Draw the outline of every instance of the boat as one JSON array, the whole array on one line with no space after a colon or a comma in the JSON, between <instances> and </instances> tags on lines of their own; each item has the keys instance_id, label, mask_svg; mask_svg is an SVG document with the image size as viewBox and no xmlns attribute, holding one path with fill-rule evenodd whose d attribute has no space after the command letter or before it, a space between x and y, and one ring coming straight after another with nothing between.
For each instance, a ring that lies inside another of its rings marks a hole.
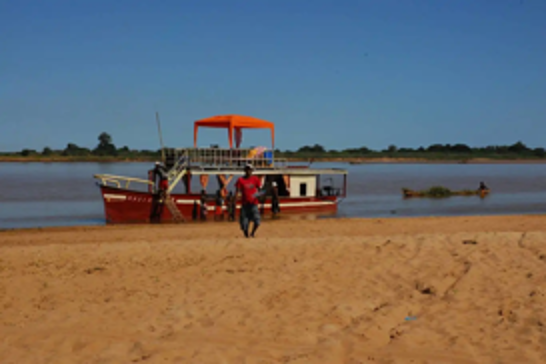
<instances>
[{"instance_id":1,"label":"boat","mask_svg":"<svg viewBox=\"0 0 546 364\"><path fill-rule=\"evenodd\" d=\"M275 127L272 122L248 116L238 115L219 115L194 121L194 145L190 148L162 148L164 153L163 164L167 170L168 182L168 189L161 194L155 183L153 170L148 171L148 178L139 178L107 174L95 174L104 204L105 221L109 224L147 223L179 223L200 219L201 199L204 195L207 215L215 211L214 197L219 192L225 197L229 191L235 192L233 186L236 179L244 174L244 168L249 162L254 168L253 174L260 178L265 193L260 202L260 210L263 215L272 215L271 187L276 182L279 197L280 215L289 214L335 214L339 204L347 195L347 170L335 168L323 169L315 169L308 166L292 165L285 159L275 158ZM217 145L206 147L196 147L199 128L223 128L228 130L229 148L221 148ZM272 143L271 148L241 148L243 129L270 129ZM193 178L199 178L200 191L193 191L191 183ZM216 179L217 185L216 191L210 191L209 179ZM240 201L236 202L235 211L236 217L241 209ZM222 211L227 213L227 206L222 206Z\"/></svg>"},{"instance_id":2,"label":"boat","mask_svg":"<svg viewBox=\"0 0 546 364\"><path fill-rule=\"evenodd\" d=\"M438 187L434 187L424 191L417 191L406 188L402 189L403 197L406 198L444 198L454 196L479 196L484 199L491 191L488 189L469 190L457 191L452 191L444 188Z\"/></svg>"}]
</instances>

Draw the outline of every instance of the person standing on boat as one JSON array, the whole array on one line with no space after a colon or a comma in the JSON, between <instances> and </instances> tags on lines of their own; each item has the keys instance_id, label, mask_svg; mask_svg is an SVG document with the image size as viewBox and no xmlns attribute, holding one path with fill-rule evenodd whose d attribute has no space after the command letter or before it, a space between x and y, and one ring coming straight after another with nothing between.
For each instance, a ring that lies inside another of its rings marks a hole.
<instances>
[{"instance_id":1,"label":"person standing on boat","mask_svg":"<svg viewBox=\"0 0 546 364\"><path fill-rule=\"evenodd\" d=\"M479 190L481 191L485 191L490 189L485 185L485 183L483 181L481 182L480 183Z\"/></svg>"},{"instance_id":2,"label":"person standing on boat","mask_svg":"<svg viewBox=\"0 0 546 364\"><path fill-rule=\"evenodd\" d=\"M236 184L237 194L241 194L242 203L240 215L240 220L241 230L243 230L245 237L249 237L248 227L251 220L253 223L253 228L250 236L253 237L260 224L260 214L258 206L259 202L258 198L261 185L260 179L252 174L254 167L250 164L245 165L245 175L237 180Z\"/></svg>"},{"instance_id":3,"label":"person standing on boat","mask_svg":"<svg viewBox=\"0 0 546 364\"><path fill-rule=\"evenodd\" d=\"M279 201L278 191L278 187L276 182L272 182L272 194L271 192L272 210L273 216L280 212Z\"/></svg>"},{"instance_id":4,"label":"person standing on boat","mask_svg":"<svg viewBox=\"0 0 546 364\"><path fill-rule=\"evenodd\" d=\"M228 220L229 221L234 221L235 219L236 201L234 196L233 195L232 191L230 191L227 197L226 204L227 204Z\"/></svg>"},{"instance_id":5,"label":"person standing on boat","mask_svg":"<svg viewBox=\"0 0 546 364\"><path fill-rule=\"evenodd\" d=\"M204 190L201 191L200 204L200 219L204 221L207 219L207 210L206 195L206 191Z\"/></svg>"},{"instance_id":6,"label":"person standing on boat","mask_svg":"<svg viewBox=\"0 0 546 364\"><path fill-rule=\"evenodd\" d=\"M155 162L154 175L154 181L159 181L158 188L157 187L158 190L162 195L167 191L168 187L168 180L166 168L159 162Z\"/></svg>"},{"instance_id":7,"label":"person standing on boat","mask_svg":"<svg viewBox=\"0 0 546 364\"><path fill-rule=\"evenodd\" d=\"M221 189L220 188L217 192L215 200L215 219L218 220L223 220L224 216L223 210L224 202L224 198L223 198Z\"/></svg>"}]
</instances>

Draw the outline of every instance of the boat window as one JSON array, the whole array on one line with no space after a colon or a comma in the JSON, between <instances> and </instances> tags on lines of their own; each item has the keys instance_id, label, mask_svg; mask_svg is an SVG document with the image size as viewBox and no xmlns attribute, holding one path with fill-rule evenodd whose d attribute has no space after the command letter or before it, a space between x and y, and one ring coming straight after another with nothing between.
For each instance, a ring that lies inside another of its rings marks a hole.
<instances>
[{"instance_id":1,"label":"boat window","mask_svg":"<svg viewBox=\"0 0 546 364\"><path fill-rule=\"evenodd\" d=\"M307 196L307 184L305 183L300 183L300 196Z\"/></svg>"}]
</instances>

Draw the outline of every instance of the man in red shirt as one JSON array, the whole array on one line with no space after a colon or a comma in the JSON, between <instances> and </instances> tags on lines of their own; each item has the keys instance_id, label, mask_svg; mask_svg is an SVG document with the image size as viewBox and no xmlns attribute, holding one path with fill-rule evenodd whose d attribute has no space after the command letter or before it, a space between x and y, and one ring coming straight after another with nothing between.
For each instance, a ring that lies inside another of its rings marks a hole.
<instances>
[{"instance_id":1,"label":"man in red shirt","mask_svg":"<svg viewBox=\"0 0 546 364\"><path fill-rule=\"evenodd\" d=\"M242 203L240 215L240 224L246 238L249 237L248 229L250 220L254 223L250 236L254 237L256 231L260 224L260 213L258 207L259 202L258 200L259 190L261 187L261 183L260 179L252 174L254 167L250 164L245 165L245 175L237 180L236 185L237 193L241 195Z\"/></svg>"}]
</instances>

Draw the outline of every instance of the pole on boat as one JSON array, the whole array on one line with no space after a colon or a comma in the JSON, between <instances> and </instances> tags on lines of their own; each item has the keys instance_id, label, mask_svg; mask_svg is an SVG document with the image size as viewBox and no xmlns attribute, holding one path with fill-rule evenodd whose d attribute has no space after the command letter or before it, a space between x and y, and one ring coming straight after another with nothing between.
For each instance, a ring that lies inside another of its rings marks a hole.
<instances>
[{"instance_id":1,"label":"pole on boat","mask_svg":"<svg viewBox=\"0 0 546 364\"><path fill-rule=\"evenodd\" d=\"M159 115L157 111L156 113L156 120L158 128L158 132L160 141L161 149L162 161L165 165L166 160L165 159L165 154L164 147L161 130L160 123Z\"/></svg>"}]
</instances>

